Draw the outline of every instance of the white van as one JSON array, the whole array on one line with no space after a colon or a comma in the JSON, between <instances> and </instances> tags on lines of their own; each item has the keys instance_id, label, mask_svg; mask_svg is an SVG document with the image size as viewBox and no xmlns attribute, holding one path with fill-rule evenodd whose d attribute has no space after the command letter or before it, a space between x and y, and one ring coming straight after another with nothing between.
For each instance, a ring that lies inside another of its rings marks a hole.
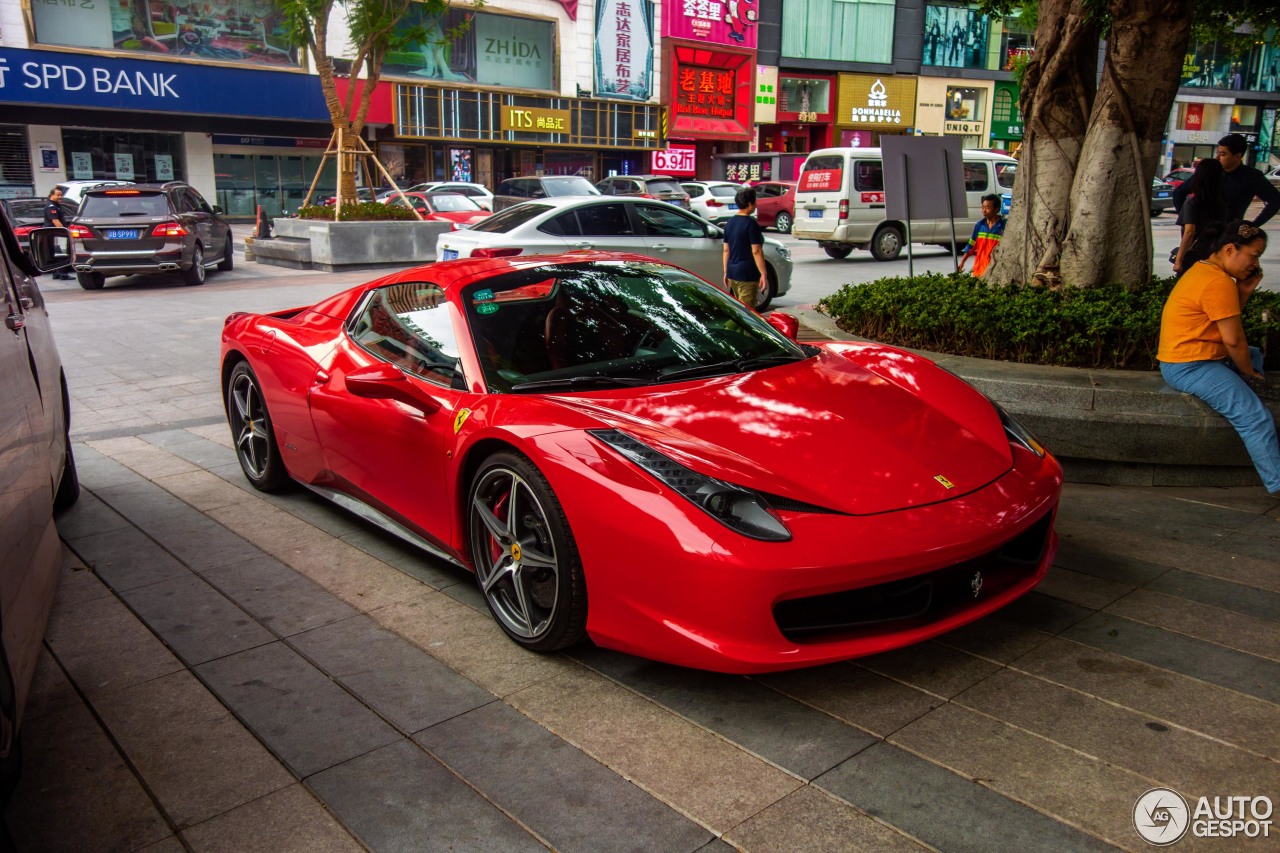
<instances>
[{"instance_id":1,"label":"white van","mask_svg":"<svg viewBox=\"0 0 1280 853\"><path fill-rule=\"evenodd\" d=\"M903 221L886 219L881 149L841 147L816 150L808 155L798 179L792 235L802 240L816 240L830 257L844 259L855 249L870 250L878 261L897 259L906 241L906 227ZM955 220L954 240L962 245L968 240L975 222L981 217L981 197L990 193L1010 197L1018 161L996 151L963 150L964 181L969 215ZM912 242L948 246L949 219L912 219L911 226Z\"/></svg>"}]
</instances>

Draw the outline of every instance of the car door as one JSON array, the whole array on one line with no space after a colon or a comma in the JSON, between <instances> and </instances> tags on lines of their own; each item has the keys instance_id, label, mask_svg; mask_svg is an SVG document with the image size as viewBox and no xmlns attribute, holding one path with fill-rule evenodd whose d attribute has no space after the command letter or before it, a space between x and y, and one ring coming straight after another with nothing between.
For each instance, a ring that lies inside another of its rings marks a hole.
<instances>
[{"instance_id":1,"label":"car door","mask_svg":"<svg viewBox=\"0 0 1280 853\"><path fill-rule=\"evenodd\" d=\"M218 215L198 191L189 187L186 190L193 205L202 218L202 222L207 223L208 242L204 243L207 257L213 257L222 258L228 245L228 236L230 232L230 226L222 217Z\"/></svg>"},{"instance_id":2,"label":"car door","mask_svg":"<svg viewBox=\"0 0 1280 853\"><path fill-rule=\"evenodd\" d=\"M633 204L633 210L646 247L644 253L666 262L685 268L714 283L723 281L723 242L709 236L708 226L702 220L668 204L641 201Z\"/></svg>"},{"instance_id":3,"label":"car door","mask_svg":"<svg viewBox=\"0 0 1280 853\"><path fill-rule=\"evenodd\" d=\"M564 248L568 250L579 249L647 254L644 240L636 233L625 202L619 201L582 204L570 208L544 225L540 230L564 240Z\"/></svg>"},{"instance_id":4,"label":"car door","mask_svg":"<svg viewBox=\"0 0 1280 853\"><path fill-rule=\"evenodd\" d=\"M470 394L461 380L453 309L435 284L410 281L374 289L357 306L335 350L325 359L309 398L313 422L328 468L353 495L424 535L436 545L447 546L452 537L453 508L444 483L446 452L454 443L453 421L462 399Z\"/></svg>"},{"instance_id":5,"label":"car door","mask_svg":"<svg viewBox=\"0 0 1280 853\"><path fill-rule=\"evenodd\" d=\"M206 262L220 256L221 248L213 242L212 215L201 210L193 191L186 188L177 188L172 195L172 202L175 209L190 231L194 233L203 250Z\"/></svg>"}]
</instances>

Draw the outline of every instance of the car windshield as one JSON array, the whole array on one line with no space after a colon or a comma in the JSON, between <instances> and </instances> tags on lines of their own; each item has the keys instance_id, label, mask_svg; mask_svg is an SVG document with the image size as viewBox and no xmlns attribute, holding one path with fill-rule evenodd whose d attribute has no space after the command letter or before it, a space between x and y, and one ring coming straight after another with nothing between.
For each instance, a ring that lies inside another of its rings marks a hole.
<instances>
[{"instance_id":1,"label":"car windshield","mask_svg":"<svg viewBox=\"0 0 1280 853\"><path fill-rule=\"evenodd\" d=\"M691 274L663 264L625 261L605 261L541 267L512 273L469 286L461 296L488 390L501 393L580 391L623 386L648 385L761 369L808 358L806 351L728 295Z\"/></svg>"},{"instance_id":2,"label":"car windshield","mask_svg":"<svg viewBox=\"0 0 1280 853\"><path fill-rule=\"evenodd\" d=\"M428 196L435 211L450 212L465 211L472 212L481 210L480 206L467 197L457 194L435 194Z\"/></svg>"},{"instance_id":3,"label":"car windshield","mask_svg":"<svg viewBox=\"0 0 1280 853\"><path fill-rule=\"evenodd\" d=\"M6 201L6 206L12 218L42 218L46 202L42 199L14 199Z\"/></svg>"},{"instance_id":4,"label":"car windshield","mask_svg":"<svg viewBox=\"0 0 1280 853\"><path fill-rule=\"evenodd\" d=\"M664 180L649 180L647 183L647 190L651 193L674 193L681 194L685 191L674 181Z\"/></svg>"},{"instance_id":5,"label":"car windshield","mask_svg":"<svg viewBox=\"0 0 1280 853\"><path fill-rule=\"evenodd\" d=\"M589 195L601 195L600 191L593 186L588 180L580 176L542 177L542 185L547 197Z\"/></svg>"},{"instance_id":6,"label":"car windshield","mask_svg":"<svg viewBox=\"0 0 1280 853\"><path fill-rule=\"evenodd\" d=\"M714 196L720 198L734 198L741 187L734 185L714 185L709 188L710 193Z\"/></svg>"},{"instance_id":7,"label":"car windshield","mask_svg":"<svg viewBox=\"0 0 1280 853\"><path fill-rule=\"evenodd\" d=\"M82 204L81 217L87 219L125 217L153 217L170 215L168 204L164 194L159 192L148 193L128 190L107 190L87 195Z\"/></svg>"},{"instance_id":8,"label":"car windshield","mask_svg":"<svg viewBox=\"0 0 1280 853\"><path fill-rule=\"evenodd\" d=\"M479 232L506 233L518 227L549 210L553 209L550 205L533 202L525 202L509 208L485 219L471 228L472 231Z\"/></svg>"}]
</instances>

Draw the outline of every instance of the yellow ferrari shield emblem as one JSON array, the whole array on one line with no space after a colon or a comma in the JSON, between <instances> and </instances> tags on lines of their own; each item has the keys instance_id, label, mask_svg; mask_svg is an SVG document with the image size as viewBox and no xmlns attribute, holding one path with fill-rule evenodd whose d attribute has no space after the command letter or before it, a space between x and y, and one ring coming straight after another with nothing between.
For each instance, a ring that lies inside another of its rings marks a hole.
<instances>
[{"instance_id":1,"label":"yellow ferrari shield emblem","mask_svg":"<svg viewBox=\"0 0 1280 853\"><path fill-rule=\"evenodd\" d=\"M520 561L522 552L519 543L513 543L511 547L511 554L512 558L516 561Z\"/></svg>"},{"instance_id":2,"label":"yellow ferrari shield emblem","mask_svg":"<svg viewBox=\"0 0 1280 853\"><path fill-rule=\"evenodd\" d=\"M471 412L471 410L467 408L461 408L455 415L453 423L453 431L457 434L465 423Z\"/></svg>"},{"instance_id":3,"label":"yellow ferrari shield emblem","mask_svg":"<svg viewBox=\"0 0 1280 853\"><path fill-rule=\"evenodd\" d=\"M955 487L953 483L943 475L935 475L934 479L947 489L949 490Z\"/></svg>"}]
</instances>

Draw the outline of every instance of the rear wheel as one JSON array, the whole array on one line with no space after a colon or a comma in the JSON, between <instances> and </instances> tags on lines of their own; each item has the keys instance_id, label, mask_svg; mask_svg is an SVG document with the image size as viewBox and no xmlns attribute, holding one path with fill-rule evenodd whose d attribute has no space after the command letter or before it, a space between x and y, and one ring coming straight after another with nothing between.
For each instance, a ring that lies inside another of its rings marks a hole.
<instances>
[{"instance_id":1,"label":"rear wheel","mask_svg":"<svg viewBox=\"0 0 1280 853\"><path fill-rule=\"evenodd\" d=\"M105 283L105 275L95 272L77 272L76 277L79 284L84 290L95 290L103 288Z\"/></svg>"},{"instance_id":2,"label":"rear wheel","mask_svg":"<svg viewBox=\"0 0 1280 853\"><path fill-rule=\"evenodd\" d=\"M231 271L234 266L234 258L233 241L232 237L229 233L226 239L223 257L217 267L219 271Z\"/></svg>"},{"instance_id":3,"label":"rear wheel","mask_svg":"<svg viewBox=\"0 0 1280 853\"><path fill-rule=\"evenodd\" d=\"M55 512L62 512L75 504L80 494L80 485L78 479L78 474L70 440L68 435L66 447L64 469L55 494L53 508Z\"/></svg>"},{"instance_id":4,"label":"rear wheel","mask_svg":"<svg viewBox=\"0 0 1280 853\"><path fill-rule=\"evenodd\" d=\"M871 251L876 260L883 261L891 261L898 257L903 247L904 239L902 233L897 227L889 225L882 225L875 233L871 242Z\"/></svg>"},{"instance_id":5,"label":"rear wheel","mask_svg":"<svg viewBox=\"0 0 1280 853\"><path fill-rule=\"evenodd\" d=\"M506 634L519 645L534 651L549 652L573 645L585 636L587 601L584 571L563 510L546 479L526 458L510 452L500 452L485 460L470 486L468 510L470 551L478 583L488 607Z\"/></svg>"},{"instance_id":6,"label":"rear wheel","mask_svg":"<svg viewBox=\"0 0 1280 853\"><path fill-rule=\"evenodd\" d=\"M204 267L204 260L202 247L197 243L193 249L192 262L191 267L181 273L184 283L191 286L202 285L205 281L208 273Z\"/></svg>"},{"instance_id":7,"label":"rear wheel","mask_svg":"<svg viewBox=\"0 0 1280 853\"><path fill-rule=\"evenodd\" d=\"M246 477L255 488L268 492L278 490L288 482L289 478L283 464L270 417L255 374L246 361L241 361L232 371L226 392L228 417L238 460Z\"/></svg>"},{"instance_id":8,"label":"rear wheel","mask_svg":"<svg viewBox=\"0 0 1280 853\"><path fill-rule=\"evenodd\" d=\"M852 251L852 247L845 247L825 246L824 250L828 256L834 259L843 259L848 257Z\"/></svg>"},{"instance_id":9,"label":"rear wheel","mask_svg":"<svg viewBox=\"0 0 1280 853\"><path fill-rule=\"evenodd\" d=\"M779 212L775 219L775 228L781 233L790 233L792 226L792 220L791 215L785 212Z\"/></svg>"}]
</instances>

